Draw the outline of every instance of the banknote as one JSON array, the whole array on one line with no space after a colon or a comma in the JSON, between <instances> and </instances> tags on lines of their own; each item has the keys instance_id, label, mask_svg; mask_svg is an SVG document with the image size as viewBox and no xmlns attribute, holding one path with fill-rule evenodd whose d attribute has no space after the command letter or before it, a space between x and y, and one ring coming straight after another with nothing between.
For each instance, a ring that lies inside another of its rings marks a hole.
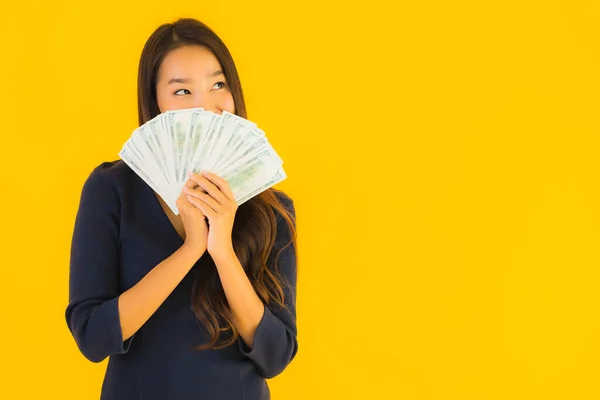
<instances>
[{"instance_id":1,"label":"banknote","mask_svg":"<svg viewBox=\"0 0 600 400\"><path fill-rule=\"evenodd\" d=\"M287 175L283 168L283 161L269 141L265 132L255 123L232 113L224 111L219 114L199 108L183 109L165 111L134 130L120 150L119 155L132 170L159 195L176 215L180 212L175 204L188 177L188 172L210 171L226 180L232 189L237 203L241 204L286 179Z\"/></svg>"}]
</instances>

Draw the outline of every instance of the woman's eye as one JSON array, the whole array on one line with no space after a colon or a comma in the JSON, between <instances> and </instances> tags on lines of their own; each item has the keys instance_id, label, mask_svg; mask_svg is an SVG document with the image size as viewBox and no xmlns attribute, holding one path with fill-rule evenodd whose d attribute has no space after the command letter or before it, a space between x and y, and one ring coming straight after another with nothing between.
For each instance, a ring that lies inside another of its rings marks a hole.
<instances>
[{"instance_id":1,"label":"woman's eye","mask_svg":"<svg viewBox=\"0 0 600 400\"><path fill-rule=\"evenodd\" d=\"M218 82L213 85L213 88L217 89L221 89L225 87L227 83L223 82ZM173 94L178 95L180 95L179 92L184 91L188 94L190 93L189 90L185 89L180 89Z\"/></svg>"}]
</instances>

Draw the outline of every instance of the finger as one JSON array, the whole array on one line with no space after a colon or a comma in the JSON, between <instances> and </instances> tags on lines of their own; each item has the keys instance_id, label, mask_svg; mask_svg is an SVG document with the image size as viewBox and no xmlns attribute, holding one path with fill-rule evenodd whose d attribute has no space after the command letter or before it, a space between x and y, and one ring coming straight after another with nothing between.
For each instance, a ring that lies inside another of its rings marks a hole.
<instances>
[{"instance_id":1,"label":"finger","mask_svg":"<svg viewBox=\"0 0 600 400\"><path fill-rule=\"evenodd\" d=\"M180 212L185 212L185 210L191 209L195 209L196 207L185 198L185 194L179 198L176 203L177 207L178 208Z\"/></svg>"},{"instance_id":2,"label":"finger","mask_svg":"<svg viewBox=\"0 0 600 400\"><path fill-rule=\"evenodd\" d=\"M205 202L208 205L214 210L217 212L219 212L222 206L215 200L209 195L197 189L194 189L184 188L184 193L185 193Z\"/></svg>"},{"instance_id":3,"label":"finger","mask_svg":"<svg viewBox=\"0 0 600 400\"><path fill-rule=\"evenodd\" d=\"M191 189L198 188L199 184L193 179L193 177L199 175L192 172L188 172L187 177L188 175L188 179L184 185L184 187L193 188Z\"/></svg>"},{"instance_id":4,"label":"finger","mask_svg":"<svg viewBox=\"0 0 600 400\"><path fill-rule=\"evenodd\" d=\"M209 206L201 200L194 198L193 196L187 195L187 200L200 210L205 216L209 218L209 220L214 218L216 216L216 212Z\"/></svg>"},{"instance_id":5,"label":"finger","mask_svg":"<svg viewBox=\"0 0 600 400\"><path fill-rule=\"evenodd\" d=\"M198 185L192 178L188 179L184 185L184 188L188 188L192 189L197 187Z\"/></svg>"},{"instance_id":6,"label":"finger","mask_svg":"<svg viewBox=\"0 0 600 400\"><path fill-rule=\"evenodd\" d=\"M204 177L205 177L215 185L216 185L223 194L231 201L235 201L235 197L232 191L228 182L219 176L210 172L206 171L202 173Z\"/></svg>"},{"instance_id":7,"label":"finger","mask_svg":"<svg viewBox=\"0 0 600 400\"><path fill-rule=\"evenodd\" d=\"M221 192L217 186L216 186L206 178L198 174L193 174L192 179L202 188L214 199L220 204L224 205L228 203L228 198Z\"/></svg>"}]
</instances>

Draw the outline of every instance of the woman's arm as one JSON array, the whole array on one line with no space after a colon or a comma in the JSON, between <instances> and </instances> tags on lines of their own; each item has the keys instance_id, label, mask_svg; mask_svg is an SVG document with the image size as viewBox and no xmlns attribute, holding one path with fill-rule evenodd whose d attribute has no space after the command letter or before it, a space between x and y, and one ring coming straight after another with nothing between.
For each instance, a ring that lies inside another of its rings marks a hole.
<instances>
[{"instance_id":1,"label":"woman's arm","mask_svg":"<svg viewBox=\"0 0 600 400\"><path fill-rule=\"evenodd\" d=\"M251 346L246 340L238 339L238 346L241 352L253 362L261 375L266 378L272 378L284 371L294 358L298 350L296 315L297 264L296 251L295 243L289 243L291 238L289 227L283 217L277 214L277 233L274 247L269 256L267 263L268 268L279 273L285 282L282 288L284 295L284 301L285 309L273 301L263 306L264 312L254 332ZM282 196L281 198L285 206L291 212L295 225L295 210L293 202L288 196ZM243 313L238 318L243 319Z\"/></svg>"},{"instance_id":2,"label":"woman's arm","mask_svg":"<svg viewBox=\"0 0 600 400\"><path fill-rule=\"evenodd\" d=\"M205 192L198 190L188 190L189 200L205 214L210 222L208 238L208 251L215 262L228 303L233 315L233 322L240 334L242 341L238 340L240 351L254 362L259 372L266 378L271 378L282 372L295 356L298 348L295 314L297 267L295 245L290 243L291 233L283 216L276 214L277 232L274 246L267 262L269 268L274 271L278 271L287 283L284 287L284 309L274 302L263 304L250 282L233 250L232 239L232 228L237 207L231 188L225 180L211 173L206 173L202 176L193 174L192 178ZM292 200L284 195L281 199L295 222L295 208ZM280 257L274 257L281 250Z\"/></svg>"},{"instance_id":3,"label":"woman's arm","mask_svg":"<svg viewBox=\"0 0 600 400\"><path fill-rule=\"evenodd\" d=\"M258 296L247 276L233 249L232 251L222 258L214 258L217 269L226 297L228 303L233 315L233 322L243 340L249 348L253 347L254 339L254 335L264 313L264 304Z\"/></svg>"},{"instance_id":4,"label":"woman's arm","mask_svg":"<svg viewBox=\"0 0 600 400\"><path fill-rule=\"evenodd\" d=\"M285 309L274 303L265 305L257 295L239 261L233 252L222 258L214 258L220 278L228 303L233 315L233 322L242 338L238 342L239 350L246 356L252 360L260 374L266 378L272 378L281 373L294 358L298 349L296 319L296 298L297 264L294 244L288 244L291 238L288 227L283 217L277 216L277 234L274 248L269 257L268 267L274 270L278 270L287 284L283 287ZM292 200L288 198L286 206L295 218L295 210ZM275 255L283 249L275 265Z\"/></svg>"},{"instance_id":5,"label":"woman's arm","mask_svg":"<svg viewBox=\"0 0 600 400\"><path fill-rule=\"evenodd\" d=\"M154 313L186 275L199 258L198 251L183 245L174 253L151 270L135 285L120 295L118 300L119 316L122 335L124 341L133 336Z\"/></svg>"},{"instance_id":6,"label":"woman's arm","mask_svg":"<svg viewBox=\"0 0 600 400\"><path fill-rule=\"evenodd\" d=\"M136 333L165 300L205 251L205 246L192 245L187 239L195 235L196 241L204 235L195 231L186 237L186 243L170 256L156 266L134 286L124 293L120 293L119 276L119 226L120 204L119 199L113 188L107 183L100 167L91 173L84 185L76 218L71 247L69 286L69 302L65 314L67 324L82 354L92 362L100 362L110 355L127 353Z\"/></svg>"}]
</instances>

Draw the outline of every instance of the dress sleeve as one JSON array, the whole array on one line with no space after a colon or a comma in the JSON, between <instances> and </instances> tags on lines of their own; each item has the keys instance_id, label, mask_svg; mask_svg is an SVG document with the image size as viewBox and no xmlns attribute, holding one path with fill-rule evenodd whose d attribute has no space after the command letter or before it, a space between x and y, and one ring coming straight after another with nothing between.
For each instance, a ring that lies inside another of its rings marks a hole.
<instances>
[{"instance_id":1,"label":"dress sleeve","mask_svg":"<svg viewBox=\"0 0 600 400\"><path fill-rule=\"evenodd\" d=\"M65 314L68 327L83 355L92 362L100 362L109 356L115 354L122 354L127 352L135 335L123 342L118 308L119 286L119 215L120 203L115 191L107 182L99 166L88 177L83 187L76 216L71 247L69 285L69 302Z\"/></svg>"},{"instance_id":2,"label":"dress sleeve","mask_svg":"<svg viewBox=\"0 0 600 400\"><path fill-rule=\"evenodd\" d=\"M252 361L261 375L266 378L272 378L281 373L294 358L298 349L296 318L296 302L297 260L293 242L282 251L277 261L277 268L280 274L287 282L283 287L285 309L275 303L264 305L264 314L255 332L253 345L251 350L240 337L238 340L240 351ZM269 257L270 269L275 261L274 256L280 249L288 244L291 238L289 229L284 218L277 214L277 233L274 247ZM295 222L295 208L292 200L286 196L283 203L291 212Z\"/></svg>"}]
</instances>

